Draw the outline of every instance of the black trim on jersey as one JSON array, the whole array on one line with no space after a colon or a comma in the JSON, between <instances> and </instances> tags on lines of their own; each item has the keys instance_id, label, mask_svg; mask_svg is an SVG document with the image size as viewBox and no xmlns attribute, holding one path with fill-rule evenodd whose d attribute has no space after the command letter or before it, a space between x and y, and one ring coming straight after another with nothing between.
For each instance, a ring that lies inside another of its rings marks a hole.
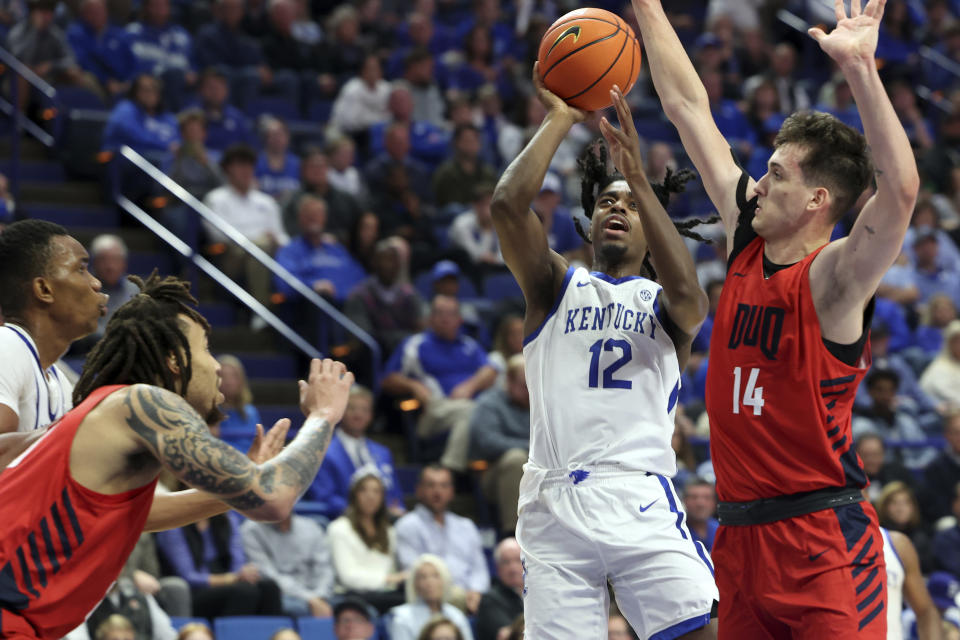
<instances>
[{"instance_id":1,"label":"black trim on jersey","mask_svg":"<svg viewBox=\"0 0 960 640\"><path fill-rule=\"evenodd\" d=\"M734 161L741 170L741 175L736 190L736 201L739 212L733 243L727 262L727 271L729 272L730 266L743 249L759 235L752 229L752 221L755 216L757 204L757 195L748 200L746 192L750 177L737 158L732 149L729 150Z\"/></svg>"},{"instance_id":2,"label":"black trim on jersey","mask_svg":"<svg viewBox=\"0 0 960 640\"><path fill-rule=\"evenodd\" d=\"M857 367L860 360L870 332L875 305L875 297L872 297L863 312L863 323L861 336L855 342L848 344L842 344L831 341L821 336L823 344L832 355L845 364L852 367Z\"/></svg>"}]
</instances>

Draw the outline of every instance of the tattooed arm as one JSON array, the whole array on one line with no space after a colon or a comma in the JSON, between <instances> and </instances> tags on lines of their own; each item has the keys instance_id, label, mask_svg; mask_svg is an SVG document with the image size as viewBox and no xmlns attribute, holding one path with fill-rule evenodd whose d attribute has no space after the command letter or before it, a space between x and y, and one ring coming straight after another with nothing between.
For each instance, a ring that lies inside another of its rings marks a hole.
<instances>
[{"instance_id":1,"label":"tattooed arm","mask_svg":"<svg viewBox=\"0 0 960 640\"><path fill-rule=\"evenodd\" d=\"M328 446L334 425L342 416L353 377L342 364L327 360L313 360L308 382L300 381L301 408L308 417L295 439L274 459L258 465L227 444L213 437L197 412L179 395L148 385L135 385L123 391L127 423L145 446L162 464L187 485L213 495L253 520L279 520L285 517L313 480Z\"/></svg>"}]
</instances>

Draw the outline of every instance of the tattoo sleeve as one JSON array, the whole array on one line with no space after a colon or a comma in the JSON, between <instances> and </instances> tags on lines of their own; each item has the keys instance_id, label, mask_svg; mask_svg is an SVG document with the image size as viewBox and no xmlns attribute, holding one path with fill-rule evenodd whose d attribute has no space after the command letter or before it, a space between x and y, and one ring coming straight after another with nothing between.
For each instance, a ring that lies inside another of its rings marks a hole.
<instances>
[{"instance_id":1,"label":"tattoo sleeve","mask_svg":"<svg viewBox=\"0 0 960 640\"><path fill-rule=\"evenodd\" d=\"M276 458L258 466L237 450L213 436L199 414L179 395L148 385L131 386L124 400L128 413L126 420L129 427L139 435L157 458L181 480L190 486L216 495L232 507L241 511L251 511L270 503L293 503L309 487L322 461L332 433L331 427L325 420L311 419L306 422L293 442Z\"/></svg>"}]
</instances>

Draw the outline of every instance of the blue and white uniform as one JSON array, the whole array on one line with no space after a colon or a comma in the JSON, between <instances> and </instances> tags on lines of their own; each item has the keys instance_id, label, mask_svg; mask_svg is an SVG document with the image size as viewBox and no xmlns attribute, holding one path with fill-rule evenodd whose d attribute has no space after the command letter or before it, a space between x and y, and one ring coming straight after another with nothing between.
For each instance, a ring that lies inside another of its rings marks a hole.
<instances>
[{"instance_id":1,"label":"blue and white uniform","mask_svg":"<svg viewBox=\"0 0 960 640\"><path fill-rule=\"evenodd\" d=\"M902 613L903 607L903 588L905 580L905 568L893 544L889 531L881 526L884 546L883 550L887 576L887 640L903 640L903 632Z\"/></svg>"},{"instance_id":2,"label":"blue and white uniform","mask_svg":"<svg viewBox=\"0 0 960 640\"><path fill-rule=\"evenodd\" d=\"M690 535L680 501L669 478L678 470L671 442L681 375L675 347L663 324L659 284L639 276L614 279L605 274L572 267L567 272L557 300L541 326L523 342L531 419L530 455L520 487L518 538L522 549L525 569L524 603L527 638L607 638L607 580L613 584L620 609L641 638L671 639L707 624L717 593L709 553Z\"/></svg>"},{"instance_id":3,"label":"blue and white uniform","mask_svg":"<svg viewBox=\"0 0 960 640\"><path fill-rule=\"evenodd\" d=\"M6 405L17 414L19 421L18 431L25 432L45 427L54 422L72 408L72 397L73 386L65 374L54 365L42 370L36 345L28 332L21 327L8 322L0 327L0 351L3 355L3 365L0 369L0 404Z\"/></svg>"}]
</instances>

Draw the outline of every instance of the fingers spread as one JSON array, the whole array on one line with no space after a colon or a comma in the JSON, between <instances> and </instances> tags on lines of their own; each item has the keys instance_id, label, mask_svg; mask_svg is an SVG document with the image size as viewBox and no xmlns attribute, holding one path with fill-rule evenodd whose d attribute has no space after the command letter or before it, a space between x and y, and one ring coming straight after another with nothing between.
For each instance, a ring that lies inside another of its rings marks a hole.
<instances>
[{"instance_id":1,"label":"fingers spread","mask_svg":"<svg viewBox=\"0 0 960 640\"><path fill-rule=\"evenodd\" d=\"M850 16L853 18L859 16L861 13L861 0L851 0L851 7Z\"/></svg>"},{"instance_id":2,"label":"fingers spread","mask_svg":"<svg viewBox=\"0 0 960 640\"><path fill-rule=\"evenodd\" d=\"M836 18L838 22L846 18L846 13L843 0L835 0L835 12Z\"/></svg>"}]
</instances>

